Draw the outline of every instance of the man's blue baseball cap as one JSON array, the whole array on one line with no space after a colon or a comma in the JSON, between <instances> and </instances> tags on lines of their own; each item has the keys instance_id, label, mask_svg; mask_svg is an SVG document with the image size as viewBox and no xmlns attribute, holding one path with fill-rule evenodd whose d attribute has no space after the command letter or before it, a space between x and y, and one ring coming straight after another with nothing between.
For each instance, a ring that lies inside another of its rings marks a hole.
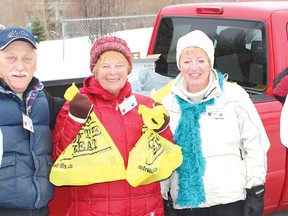
<instances>
[{"instance_id":1,"label":"man's blue baseball cap","mask_svg":"<svg viewBox=\"0 0 288 216\"><path fill-rule=\"evenodd\" d=\"M16 27L12 27L4 29L0 32L0 51L4 50L9 44L15 41L20 40L25 41L29 43L36 49L37 49L37 44L35 39L32 33L22 28L18 27L14 26Z\"/></svg>"}]
</instances>

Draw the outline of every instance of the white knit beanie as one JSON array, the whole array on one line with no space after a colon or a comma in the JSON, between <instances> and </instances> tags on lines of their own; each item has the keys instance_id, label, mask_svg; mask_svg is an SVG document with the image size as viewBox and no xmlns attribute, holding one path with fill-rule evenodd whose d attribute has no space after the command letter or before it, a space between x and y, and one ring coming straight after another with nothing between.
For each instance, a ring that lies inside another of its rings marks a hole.
<instances>
[{"instance_id":1,"label":"white knit beanie","mask_svg":"<svg viewBox=\"0 0 288 216\"><path fill-rule=\"evenodd\" d=\"M204 50L208 56L208 57L210 60L212 66L213 68L214 60L214 46L212 40L203 32L199 30L195 30L185 35L180 38L179 39L177 43L176 56L177 66L180 71L179 63L181 52L185 49L193 46L198 47Z\"/></svg>"}]
</instances>

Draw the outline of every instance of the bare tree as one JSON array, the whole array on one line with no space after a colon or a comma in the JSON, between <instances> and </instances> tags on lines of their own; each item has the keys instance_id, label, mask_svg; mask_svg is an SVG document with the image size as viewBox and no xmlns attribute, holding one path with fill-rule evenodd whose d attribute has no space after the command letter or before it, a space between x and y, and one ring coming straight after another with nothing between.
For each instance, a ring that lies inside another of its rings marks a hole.
<instances>
[{"instance_id":1,"label":"bare tree","mask_svg":"<svg viewBox=\"0 0 288 216\"><path fill-rule=\"evenodd\" d=\"M45 28L45 32L48 37L48 39L54 39L59 38L61 30L60 19L59 21L58 14L57 14L59 10L58 7L59 7L58 0L37 0L38 3L35 4L33 8L34 9L32 13L33 15L32 22L38 19L42 21Z\"/></svg>"},{"instance_id":2,"label":"bare tree","mask_svg":"<svg viewBox=\"0 0 288 216\"><path fill-rule=\"evenodd\" d=\"M73 0L77 9L79 13L80 14L78 14L80 18L86 18L105 17L116 16L123 15L127 12L126 9L129 4L129 0Z\"/></svg>"},{"instance_id":3,"label":"bare tree","mask_svg":"<svg viewBox=\"0 0 288 216\"><path fill-rule=\"evenodd\" d=\"M99 16L101 10L100 9L99 5L101 5L101 0L72 0L76 3L72 5L76 8L76 11L78 11L78 17L81 18L87 18L92 17Z\"/></svg>"},{"instance_id":4,"label":"bare tree","mask_svg":"<svg viewBox=\"0 0 288 216\"><path fill-rule=\"evenodd\" d=\"M16 26L14 25L19 26L25 28L26 26L30 21L28 16L27 15L27 7L28 9L30 4L28 0L17 0L9 1L9 3L8 4L6 0L0 0L0 4L1 6L0 8L1 24L7 27Z\"/></svg>"}]
</instances>

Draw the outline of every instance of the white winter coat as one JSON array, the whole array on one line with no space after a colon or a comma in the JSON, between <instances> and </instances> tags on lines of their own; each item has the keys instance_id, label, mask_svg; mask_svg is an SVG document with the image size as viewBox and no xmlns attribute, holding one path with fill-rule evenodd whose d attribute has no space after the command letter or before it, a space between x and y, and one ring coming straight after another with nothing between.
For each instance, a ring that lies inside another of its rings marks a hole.
<instances>
[{"instance_id":1,"label":"white winter coat","mask_svg":"<svg viewBox=\"0 0 288 216\"><path fill-rule=\"evenodd\" d=\"M202 141L202 150L206 163L205 173L203 178L206 201L198 207L207 207L216 205L229 203L245 199L246 195L246 188L250 188L257 185L264 184L266 178L267 164L267 154L270 144L261 120L254 105L245 90L238 85L224 81L222 91L218 82L218 75L213 69L211 73L215 78L212 84L207 92L211 92L201 103L215 97L215 104L206 109L206 113L201 114L200 121L200 134ZM191 103L179 86L186 82L180 73L175 80L171 88L171 93L166 96L162 102L170 115L170 128L174 134L181 115L180 107L175 96L176 95ZM189 206L180 206L175 203L178 195L178 174L176 170L170 178L161 183L163 197L167 199L167 192L170 191L173 201L174 208L178 209L185 208L192 208Z\"/></svg>"}]
</instances>

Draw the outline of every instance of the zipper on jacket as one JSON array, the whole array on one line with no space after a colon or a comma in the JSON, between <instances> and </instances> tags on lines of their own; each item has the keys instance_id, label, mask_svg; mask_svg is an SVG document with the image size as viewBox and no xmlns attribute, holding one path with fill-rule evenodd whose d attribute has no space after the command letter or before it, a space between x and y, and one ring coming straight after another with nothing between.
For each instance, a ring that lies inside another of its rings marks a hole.
<instances>
[{"instance_id":1,"label":"zipper on jacket","mask_svg":"<svg viewBox=\"0 0 288 216\"><path fill-rule=\"evenodd\" d=\"M116 105L115 110L118 111L119 109L119 103L117 99L116 101Z\"/></svg>"},{"instance_id":2,"label":"zipper on jacket","mask_svg":"<svg viewBox=\"0 0 288 216\"><path fill-rule=\"evenodd\" d=\"M244 160L242 152L242 149L240 148L239 147L240 155L241 160Z\"/></svg>"}]
</instances>

